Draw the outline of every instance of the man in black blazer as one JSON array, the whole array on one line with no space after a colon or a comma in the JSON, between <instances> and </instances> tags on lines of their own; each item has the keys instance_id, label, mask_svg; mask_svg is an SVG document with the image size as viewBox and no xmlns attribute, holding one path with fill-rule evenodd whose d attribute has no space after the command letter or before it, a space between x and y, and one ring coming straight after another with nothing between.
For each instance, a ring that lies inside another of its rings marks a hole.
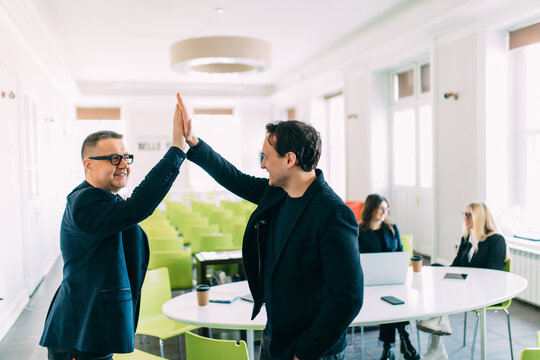
<instances>
[{"instance_id":1,"label":"man in black blazer","mask_svg":"<svg viewBox=\"0 0 540 360\"><path fill-rule=\"evenodd\" d=\"M315 169L320 156L321 142L318 132L308 124L296 121L279 122L267 125L267 134L263 143L261 167L268 171L269 179L253 177L242 173L194 135L190 119L183 126L190 149L187 153L188 159L199 165L224 187L237 195L259 205L248 221L243 240L243 261L250 289L254 299L253 318L257 315L265 302L268 319L261 346L261 359L344 359L346 343L346 330L361 308L363 299L363 275L359 259L358 242L358 225L353 213L325 182L321 170Z\"/></svg>"},{"instance_id":2,"label":"man in black blazer","mask_svg":"<svg viewBox=\"0 0 540 360\"><path fill-rule=\"evenodd\" d=\"M149 253L147 236L137 223L151 215L167 193L179 172L179 168L186 156L182 150L185 144L181 117L186 115L185 108L177 105L173 122L172 146L145 178L128 199L124 200L116 193L127 185L133 155L127 153L121 134L110 131L99 131L88 136L82 146L82 157L86 179L69 194L61 225L60 244L64 265L62 282L51 303L40 344L48 348L48 359L53 360L112 359L112 353L131 353L134 348L134 336L137 326L141 289L148 265Z\"/></svg>"}]
</instances>

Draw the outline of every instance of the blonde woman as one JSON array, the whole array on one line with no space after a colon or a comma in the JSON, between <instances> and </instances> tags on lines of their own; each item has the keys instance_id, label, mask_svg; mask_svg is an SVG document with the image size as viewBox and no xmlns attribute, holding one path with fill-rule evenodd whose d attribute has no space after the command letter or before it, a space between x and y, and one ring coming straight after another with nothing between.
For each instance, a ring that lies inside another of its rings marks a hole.
<instances>
[{"instance_id":1,"label":"blonde woman","mask_svg":"<svg viewBox=\"0 0 540 360\"><path fill-rule=\"evenodd\" d=\"M492 215L487 206L482 202L475 202L468 205L463 213L463 233L457 255L453 261L451 266L471 267L492 269L501 271L506 260L506 243L504 238L500 233ZM441 335L451 335L451 328L449 320L447 316L418 321L418 330L432 333L432 337L430 343L430 347L427 352L421 358L426 360L443 359L448 359Z\"/></svg>"}]
</instances>

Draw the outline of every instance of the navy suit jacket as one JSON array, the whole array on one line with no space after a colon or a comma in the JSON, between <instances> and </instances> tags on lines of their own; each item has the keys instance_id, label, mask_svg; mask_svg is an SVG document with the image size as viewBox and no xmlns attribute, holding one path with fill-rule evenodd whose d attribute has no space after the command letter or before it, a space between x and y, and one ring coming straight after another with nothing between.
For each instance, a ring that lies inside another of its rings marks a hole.
<instances>
[{"instance_id":1,"label":"navy suit jacket","mask_svg":"<svg viewBox=\"0 0 540 360\"><path fill-rule=\"evenodd\" d=\"M384 244L381 244L381 242L373 230L364 231L360 231L358 240L360 253L390 252L403 251L403 247L401 241L399 231L396 225L392 225L394 230L394 235L390 230L384 223L382 228L384 239Z\"/></svg>"},{"instance_id":2,"label":"navy suit jacket","mask_svg":"<svg viewBox=\"0 0 540 360\"><path fill-rule=\"evenodd\" d=\"M286 240L274 263L271 277L272 317L268 321L272 329L270 351L274 359L291 359L295 354L302 360L317 359L326 354L336 354L345 349L347 328L360 310L363 300L363 275L360 263L357 239L358 235L358 224L352 211L333 191L324 180L322 171L316 170L317 178L308 188L303 196L306 200L303 208L287 223ZM258 205L248 221L243 241L243 261L249 286L254 299L252 319L258 314L263 303L263 276L266 242L271 240L268 236L269 226L287 195L282 188L268 185L268 179L249 176L239 171L202 141L187 152L188 159L199 165L224 187L239 196Z\"/></svg>"},{"instance_id":3,"label":"navy suit jacket","mask_svg":"<svg viewBox=\"0 0 540 360\"><path fill-rule=\"evenodd\" d=\"M64 265L62 282L53 299L46 319L40 345L52 348L75 349L85 352L104 353L128 353L134 350L134 338L138 317L140 293L148 264L149 252L146 234L137 224L151 214L165 196L178 174L185 155L179 148L171 147L162 159L148 174L127 200L102 189L93 187L86 180L69 194L61 225L60 244Z\"/></svg>"}]
</instances>

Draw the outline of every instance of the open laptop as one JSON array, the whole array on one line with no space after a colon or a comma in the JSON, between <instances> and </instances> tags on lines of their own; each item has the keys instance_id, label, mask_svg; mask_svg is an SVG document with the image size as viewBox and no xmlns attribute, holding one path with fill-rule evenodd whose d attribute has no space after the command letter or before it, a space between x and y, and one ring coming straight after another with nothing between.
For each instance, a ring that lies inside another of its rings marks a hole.
<instances>
[{"instance_id":1,"label":"open laptop","mask_svg":"<svg viewBox=\"0 0 540 360\"><path fill-rule=\"evenodd\" d=\"M360 254L361 261L364 277L364 286L403 284L406 282L408 267L410 256L410 252L384 252L380 253L370 253Z\"/></svg>"}]
</instances>

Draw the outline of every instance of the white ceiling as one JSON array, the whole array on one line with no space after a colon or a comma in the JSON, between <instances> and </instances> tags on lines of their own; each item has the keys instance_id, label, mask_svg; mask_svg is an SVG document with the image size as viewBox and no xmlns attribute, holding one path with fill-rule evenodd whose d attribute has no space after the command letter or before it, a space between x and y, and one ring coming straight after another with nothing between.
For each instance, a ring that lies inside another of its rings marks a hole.
<instances>
[{"instance_id":1,"label":"white ceiling","mask_svg":"<svg viewBox=\"0 0 540 360\"><path fill-rule=\"evenodd\" d=\"M90 0L31 0L42 23L58 48L74 79L79 83L113 83L117 84L144 83L152 84L195 83L270 85L284 77L295 68L385 17L412 3L408 0L276 0L269 1L253 0ZM255 37L268 41L272 46L272 68L266 73L247 75L236 78L213 78L178 74L169 69L169 47L173 42L193 37L212 35L239 35ZM226 11L219 15L214 9L223 7Z\"/></svg>"}]
</instances>

